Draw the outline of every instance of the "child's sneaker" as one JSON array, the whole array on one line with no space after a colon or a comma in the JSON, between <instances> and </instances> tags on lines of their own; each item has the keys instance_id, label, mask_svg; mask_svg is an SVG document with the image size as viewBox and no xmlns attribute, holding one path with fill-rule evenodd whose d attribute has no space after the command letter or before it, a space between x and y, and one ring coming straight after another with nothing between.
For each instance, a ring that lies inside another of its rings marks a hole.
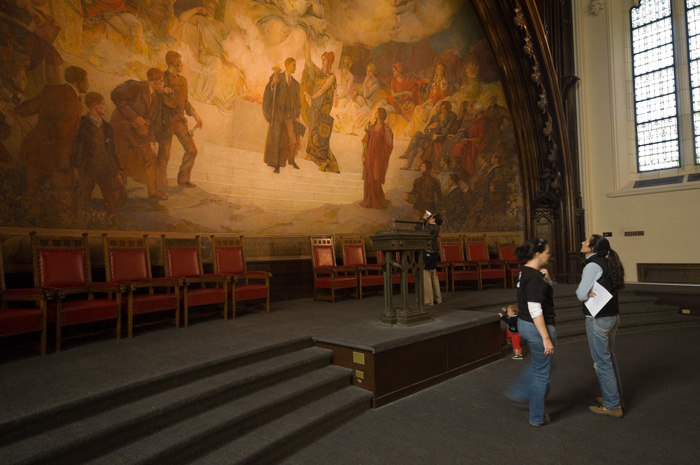
<instances>
[{"instance_id":1,"label":"child's sneaker","mask_svg":"<svg viewBox=\"0 0 700 465\"><path fill-rule=\"evenodd\" d=\"M514 354L511 358L515 360L523 360L523 355L519 354Z\"/></svg>"}]
</instances>

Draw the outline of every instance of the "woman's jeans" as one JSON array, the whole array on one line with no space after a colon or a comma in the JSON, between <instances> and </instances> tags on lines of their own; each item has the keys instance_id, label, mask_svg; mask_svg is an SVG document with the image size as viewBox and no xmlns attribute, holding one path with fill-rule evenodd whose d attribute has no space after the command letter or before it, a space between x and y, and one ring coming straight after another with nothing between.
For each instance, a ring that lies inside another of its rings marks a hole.
<instances>
[{"instance_id":1,"label":"woman's jeans","mask_svg":"<svg viewBox=\"0 0 700 465\"><path fill-rule=\"evenodd\" d=\"M539 426L545 423L545 401L549 394L552 357L544 355L544 343L534 323L518 319L518 329L522 337L527 343L530 349L531 357L531 364L525 367L514 383L507 389L506 396L517 403L529 403L529 423L534 426ZM547 325L547 331L554 346L556 347L556 328L552 325Z\"/></svg>"},{"instance_id":2,"label":"woman's jeans","mask_svg":"<svg viewBox=\"0 0 700 465\"><path fill-rule=\"evenodd\" d=\"M620 409L622 392L617 361L614 351L614 345L616 332L619 325L619 315L603 317L596 317L586 316L585 326L592 358L594 362L594 366L599 382L603 399L603 406L608 409Z\"/></svg>"}]
</instances>

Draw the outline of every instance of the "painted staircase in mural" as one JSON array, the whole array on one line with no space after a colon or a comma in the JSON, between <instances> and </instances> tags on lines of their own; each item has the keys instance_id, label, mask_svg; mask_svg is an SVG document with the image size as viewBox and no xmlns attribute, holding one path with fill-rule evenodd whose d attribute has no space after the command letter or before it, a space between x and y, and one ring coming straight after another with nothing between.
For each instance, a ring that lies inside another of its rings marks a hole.
<instances>
[{"instance_id":1,"label":"painted staircase in mural","mask_svg":"<svg viewBox=\"0 0 700 465\"><path fill-rule=\"evenodd\" d=\"M342 170L342 174L321 172L313 162L305 160L303 148L296 159L299 170L288 165L277 174L263 162L263 154L259 151L228 147L207 143L199 147L199 151L192 175L192 181L207 192L217 195L234 204L255 206L269 211L302 211L329 204L348 204L362 200L364 187L361 162L361 148L358 136L344 136L356 140L350 146L357 150L344 152L339 148L345 146L337 143L339 150L333 149ZM398 169L406 163L399 158L407 142L397 141L390 163L385 191L396 186L409 187L419 172ZM182 158L182 150L175 139L173 143L173 151L168 170L169 186L176 185L177 172ZM335 133L333 137L344 137Z\"/></svg>"}]
</instances>

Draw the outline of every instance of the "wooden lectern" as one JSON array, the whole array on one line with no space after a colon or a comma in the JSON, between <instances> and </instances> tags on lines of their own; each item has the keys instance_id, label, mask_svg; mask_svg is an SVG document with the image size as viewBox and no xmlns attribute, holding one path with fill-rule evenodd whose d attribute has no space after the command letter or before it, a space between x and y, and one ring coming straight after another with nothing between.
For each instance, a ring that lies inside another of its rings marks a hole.
<instances>
[{"instance_id":1,"label":"wooden lectern","mask_svg":"<svg viewBox=\"0 0 700 465\"><path fill-rule=\"evenodd\" d=\"M384 287L385 307L381 321L386 324L402 326L410 326L432 321L431 315L426 311L423 301L423 250L437 250L436 238L427 231L419 230L392 230L380 231L370 238L373 243L374 249L384 253ZM392 273L395 268L400 269L401 306L394 309L392 301ZM408 300L408 278L410 272L415 276L416 301L416 308L410 308ZM422 222L408 221L394 221L400 223L422 224ZM395 252L399 253L399 263L394 259Z\"/></svg>"}]
</instances>

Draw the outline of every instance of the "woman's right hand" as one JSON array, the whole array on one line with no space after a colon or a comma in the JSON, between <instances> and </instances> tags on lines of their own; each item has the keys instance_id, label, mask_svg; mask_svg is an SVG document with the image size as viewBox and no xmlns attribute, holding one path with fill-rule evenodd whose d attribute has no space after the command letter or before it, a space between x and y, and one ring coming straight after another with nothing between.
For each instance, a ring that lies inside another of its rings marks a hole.
<instances>
[{"instance_id":1,"label":"woman's right hand","mask_svg":"<svg viewBox=\"0 0 700 465\"><path fill-rule=\"evenodd\" d=\"M543 340L544 348L544 355L549 356L553 355L554 351L554 346L552 342L551 343L551 339L547 338L548 339Z\"/></svg>"}]
</instances>

